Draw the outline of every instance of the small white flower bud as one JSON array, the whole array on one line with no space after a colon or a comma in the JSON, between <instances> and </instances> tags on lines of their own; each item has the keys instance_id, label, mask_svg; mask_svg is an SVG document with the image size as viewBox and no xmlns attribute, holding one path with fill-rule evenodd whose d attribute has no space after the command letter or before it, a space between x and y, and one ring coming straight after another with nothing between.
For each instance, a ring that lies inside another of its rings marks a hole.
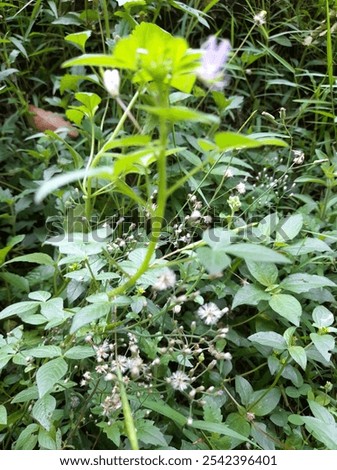
<instances>
[{"instance_id":1,"label":"small white flower bud","mask_svg":"<svg viewBox=\"0 0 337 470\"><path fill-rule=\"evenodd\" d=\"M117 97L119 95L120 79L120 75L118 70L116 69L112 69L114 70L108 70L104 71L103 75L103 79L104 85L109 94L113 97Z\"/></svg>"}]
</instances>

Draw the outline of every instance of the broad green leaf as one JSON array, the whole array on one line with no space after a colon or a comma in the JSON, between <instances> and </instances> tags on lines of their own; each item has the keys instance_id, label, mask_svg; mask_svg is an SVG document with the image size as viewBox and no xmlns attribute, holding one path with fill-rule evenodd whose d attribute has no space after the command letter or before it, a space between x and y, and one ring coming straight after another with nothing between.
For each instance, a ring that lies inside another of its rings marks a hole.
<instances>
[{"instance_id":1,"label":"broad green leaf","mask_svg":"<svg viewBox=\"0 0 337 470\"><path fill-rule=\"evenodd\" d=\"M248 284L240 288L235 295L233 300L232 309L233 309L241 305L258 305L259 302L263 300L270 300L271 295L253 284Z\"/></svg>"},{"instance_id":2,"label":"broad green leaf","mask_svg":"<svg viewBox=\"0 0 337 470\"><path fill-rule=\"evenodd\" d=\"M272 412L278 404L281 396L281 392L278 388L274 388L268 391L266 390L260 390L252 394L250 401L249 411L253 413L257 416L264 416Z\"/></svg>"},{"instance_id":3,"label":"broad green leaf","mask_svg":"<svg viewBox=\"0 0 337 470\"><path fill-rule=\"evenodd\" d=\"M36 374L36 381L39 393L39 397L41 398L48 393L61 378L67 373L68 367L67 363L61 358L57 358L47 362L39 368Z\"/></svg>"},{"instance_id":4,"label":"broad green leaf","mask_svg":"<svg viewBox=\"0 0 337 470\"><path fill-rule=\"evenodd\" d=\"M137 436L139 440L146 444L157 447L167 447L167 443L162 433L159 428L154 425L154 421L142 419L138 419L136 423L137 431Z\"/></svg>"},{"instance_id":5,"label":"broad green leaf","mask_svg":"<svg viewBox=\"0 0 337 470\"><path fill-rule=\"evenodd\" d=\"M229 428L226 424L220 423L211 423L203 421L193 421L191 427L195 429L198 429L212 433L216 433L218 434L232 437L236 439L239 439L245 442L249 442L255 446L255 444L246 437L236 432Z\"/></svg>"},{"instance_id":6,"label":"broad green leaf","mask_svg":"<svg viewBox=\"0 0 337 470\"><path fill-rule=\"evenodd\" d=\"M50 293L46 291L35 291L30 293L29 293L28 297L32 300L34 300L42 302L46 302L51 297L51 293Z\"/></svg>"},{"instance_id":7,"label":"broad green leaf","mask_svg":"<svg viewBox=\"0 0 337 470\"><path fill-rule=\"evenodd\" d=\"M94 93L83 92L79 92L75 94L75 99L82 103L87 109L89 111L91 115L94 115L97 110L100 103L101 103L101 99L98 95Z\"/></svg>"},{"instance_id":8,"label":"broad green leaf","mask_svg":"<svg viewBox=\"0 0 337 470\"><path fill-rule=\"evenodd\" d=\"M291 240L296 237L302 228L303 224L303 218L302 214L295 214L280 222L277 227L276 232L276 242L282 242L286 241Z\"/></svg>"},{"instance_id":9,"label":"broad green leaf","mask_svg":"<svg viewBox=\"0 0 337 470\"><path fill-rule=\"evenodd\" d=\"M1 274L0 272L0 278L13 288L16 291L20 291L29 292L29 284L28 280L24 277L13 273L6 272L2 272Z\"/></svg>"},{"instance_id":10,"label":"broad green leaf","mask_svg":"<svg viewBox=\"0 0 337 470\"><path fill-rule=\"evenodd\" d=\"M132 136L124 137L110 141L107 142L103 147L104 151L107 151L115 148L136 147L141 146L145 146L149 143L151 142L151 137L147 135L134 135L136 136Z\"/></svg>"},{"instance_id":11,"label":"broad green leaf","mask_svg":"<svg viewBox=\"0 0 337 470\"><path fill-rule=\"evenodd\" d=\"M217 397L206 396L204 400L203 411L203 417L205 421L210 422L217 423L221 423L223 419L221 408L219 404L215 398Z\"/></svg>"},{"instance_id":12,"label":"broad green leaf","mask_svg":"<svg viewBox=\"0 0 337 470\"><path fill-rule=\"evenodd\" d=\"M235 389L238 394L239 394L241 401L242 405L246 406L249 402L254 390L250 383L243 377L239 376L235 376Z\"/></svg>"},{"instance_id":13,"label":"broad green leaf","mask_svg":"<svg viewBox=\"0 0 337 470\"><path fill-rule=\"evenodd\" d=\"M257 227L259 232L263 235L268 238L274 233L279 222L279 218L277 213L274 213L267 216L259 222L258 227Z\"/></svg>"},{"instance_id":14,"label":"broad green leaf","mask_svg":"<svg viewBox=\"0 0 337 470\"><path fill-rule=\"evenodd\" d=\"M246 261L246 266L247 264L248 269L254 278L264 286L267 287L274 285L278 277L278 270L275 264L271 263L265 263L249 261Z\"/></svg>"},{"instance_id":15,"label":"broad green leaf","mask_svg":"<svg viewBox=\"0 0 337 470\"><path fill-rule=\"evenodd\" d=\"M315 418L319 419L329 425L330 424L334 425L335 424L335 420L332 414L323 406L316 401L310 400L308 400L309 406Z\"/></svg>"},{"instance_id":16,"label":"broad green leaf","mask_svg":"<svg viewBox=\"0 0 337 470\"><path fill-rule=\"evenodd\" d=\"M120 439L121 435L120 426L118 421L110 422L110 420L107 424L107 422L102 422L97 424L98 427L102 428L105 433L110 440L114 443L117 448L119 448L120 444Z\"/></svg>"},{"instance_id":17,"label":"broad green leaf","mask_svg":"<svg viewBox=\"0 0 337 470\"><path fill-rule=\"evenodd\" d=\"M305 370L306 368L307 363L307 359L306 352L304 348L299 346L289 346L288 350L291 356L297 364L299 364L302 369Z\"/></svg>"},{"instance_id":18,"label":"broad green leaf","mask_svg":"<svg viewBox=\"0 0 337 470\"><path fill-rule=\"evenodd\" d=\"M182 427L187 424L187 419L185 416L178 412L170 406L166 404L163 400L159 399L153 399L148 396L143 400L141 400L142 406L149 409L174 421L178 426ZM140 399L133 399L138 403Z\"/></svg>"},{"instance_id":19,"label":"broad green leaf","mask_svg":"<svg viewBox=\"0 0 337 470\"><path fill-rule=\"evenodd\" d=\"M91 346L75 346L71 348L64 354L64 357L69 358L67 359L79 360L94 356L95 352Z\"/></svg>"},{"instance_id":20,"label":"broad green leaf","mask_svg":"<svg viewBox=\"0 0 337 470\"><path fill-rule=\"evenodd\" d=\"M83 51L84 51L85 45L86 42L91 35L92 31L90 30L86 30L88 31L82 31L80 32L67 35L64 39L67 41L72 43L78 46Z\"/></svg>"},{"instance_id":21,"label":"broad green leaf","mask_svg":"<svg viewBox=\"0 0 337 470\"><path fill-rule=\"evenodd\" d=\"M90 170L83 169L74 171L56 176L45 182L42 185L38 190L35 196L35 201L37 204L41 203L44 198L49 194L63 186L86 177L93 177L109 179L113 176L113 172L112 168L108 167L101 167L99 168L94 168Z\"/></svg>"},{"instance_id":22,"label":"broad green leaf","mask_svg":"<svg viewBox=\"0 0 337 470\"><path fill-rule=\"evenodd\" d=\"M111 307L110 303L106 302L100 302L93 304L89 305L81 309L75 314L70 331L71 334L75 333L78 329L100 318L105 317L110 313Z\"/></svg>"},{"instance_id":23,"label":"broad green leaf","mask_svg":"<svg viewBox=\"0 0 337 470\"><path fill-rule=\"evenodd\" d=\"M329 362L331 357L331 353L330 351L334 348L335 344L335 340L334 340L333 336L327 334L321 335L320 335L316 333L312 333L311 332L310 337L316 348L319 352L324 358L325 360Z\"/></svg>"},{"instance_id":24,"label":"broad green leaf","mask_svg":"<svg viewBox=\"0 0 337 470\"><path fill-rule=\"evenodd\" d=\"M0 426L6 425L7 423L7 411L5 406L4 405L0 405Z\"/></svg>"},{"instance_id":25,"label":"broad green leaf","mask_svg":"<svg viewBox=\"0 0 337 470\"><path fill-rule=\"evenodd\" d=\"M265 423L259 422L256 420L254 420L254 424L251 428L251 436L254 441L256 445L260 446L261 449L266 450L275 450L275 439Z\"/></svg>"},{"instance_id":26,"label":"broad green leaf","mask_svg":"<svg viewBox=\"0 0 337 470\"><path fill-rule=\"evenodd\" d=\"M309 417L301 416L302 420L305 424L308 431L311 432L316 439L324 444L328 450L337 450L337 428L336 424L328 424L321 420L313 417Z\"/></svg>"},{"instance_id":27,"label":"broad green leaf","mask_svg":"<svg viewBox=\"0 0 337 470\"><path fill-rule=\"evenodd\" d=\"M281 351L286 349L287 347L286 341L285 341L284 337L277 333L272 331L262 331L264 332L259 332L249 336L248 339L253 342L276 349L281 350Z\"/></svg>"},{"instance_id":28,"label":"broad green leaf","mask_svg":"<svg viewBox=\"0 0 337 470\"><path fill-rule=\"evenodd\" d=\"M57 346L47 345L45 346L41 346L34 348L25 350L21 352L25 357L30 356L38 358L52 358L61 356L62 354L61 348Z\"/></svg>"},{"instance_id":29,"label":"broad green leaf","mask_svg":"<svg viewBox=\"0 0 337 470\"><path fill-rule=\"evenodd\" d=\"M51 427L50 431L48 431L41 426L39 430L38 437L38 443L40 447L41 450L61 450L57 448L57 444L54 437L55 436L55 432L53 427Z\"/></svg>"},{"instance_id":30,"label":"broad green leaf","mask_svg":"<svg viewBox=\"0 0 337 470\"><path fill-rule=\"evenodd\" d=\"M38 439L37 434L36 434L39 428L38 424L33 423L35 424L30 424L25 428L23 430L20 434L15 444L14 450L32 450L34 449Z\"/></svg>"},{"instance_id":31,"label":"broad green leaf","mask_svg":"<svg viewBox=\"0 0 337 470\"><path fill-rule=\"evenodd\" d=\"M314 327L315 326L318 328L323 328L328 327L334 323L335 319L335 318L332 312L325 307L323 306L316 306L313 312Z\"/></svg>"},{"instance_id":32,"label":"broad green leaf","mask_svg":"<svg viewBox=\"0 0 337 470\"><path fill-rule=\"evenodd\" d=\"M39 302L31 301L23 301L25 302L21 302L15 303L7 307L3 310L0 313L0 320L7 318L14 315L31 314L35 313L39 306Z\"/></svg>"},{"instance_id":33,"label":"broad green leaf","mask_svg":"<svg viewBox=\"0 0 337 470\"><path fill-rule=\"evenodd\" d=\"M272 309L281 316L285 318L292 323L297 326L299 326L300 318L302 313L302 309L301 305L298 300L294 297L290 295L286 294L276 294L269 300L269 304Z\"/></svg>"},{"instance_id":34,"label":"broad green leaf","mask_svg":"<svg viewBox=\"0 0 337 470\"><path fill-rule=\"evenodd\" d=\"M266 139L256 140L240 134L231 132L220 132L215 135L215 142L221 151L236 149L251 148L255 148L267 145L280 146L285 147L289 146L285 142L279 139Z\"/></svg>"},{"instance_id":35,"label":"broad green leaf","mask_svg":"<svg viewBox=\"0 0 337 470\"><path fill-rule=\"evenodd\" d=\"M210 114L202 113L186 107L180 106L165 108L155 107L142 105L138 108L148 113L163 118L168 121L173 122L185 121L192 122L196 122L208 124L219 124L219 119L216 115Z\"/></svg>"},{"instance_id":36,"label":"broad green leaf","mask_svg":"<svg viewBox=\"0 0 337 470\"><path fill-rule=\"evenodd\" d=\"M238 413L230 413L227 417L225 423L229 428L238 433L248 438L250 434L251 428L250 424L247 421L244 416L243 416ZM221 446L222 449L226 449L230 448L231 449L235 448L240 445L244 441L232 437L226 436L221 439L221 442L225 444Z\"/></svg>"},{"instance_id":37,"label":"broad green leaf","mask_svg":"<svg viewBox=\"0 0 337 470\"><path fill-rule=\"evenodd\" d=\"M287 246L283 248L283 251L290 254L294 256L298 256L311 253L318 252L322 253L327 252L332 252L332 249L323 241L319 239L308 237L295 243Z\"/></svg>"},{"instance_id":38,"label":"broad green leaf","mask_svg":"<svg viewBox=\"0 0 337 470\"><path fill-rule=\"evenodd\" d=\"M37 400L38 398L38 391L36 386L35 385L33 386L25 389L20 392L14 396L14 397L11 401L11 403L24 403L33 400Z\"/></svg>"},{"instance_id":39,"label":"broad green leaf","mask_svg":"<svg viewBox=\"0 0 337 470\"><path fill-rule=\"evenodd\" d=\"M269 248L260 245L247 243L237 243L223 248L228 254L242 258L249 261L253 261L269 263L277 263L284 264L292 262L283 255Z\"/></svg>"},{"instance_id":40,"label":"broad green leaf","mask_svg":"<svg viewBox=\"0 0 337 470\"><path fill-rule=\"evenodd\" d=\"M40 423L47 431L49 431L52 423L51 424L52 415L56 407L56 399L52 396L47 394L38 400L33 407L32 411L32 415L34 419Z\"/></svg>"},{"instance_id":41,"label":"broad green leaf","mask_svg":"<svg viewBox=\"0 0 337 470\"><path fill-rule=\"evenodd\" d=\"M203 232L203 236L202 237L203 241L207 243L211 247L215 250L222 250L223 246L230 245L234 238L235 234L228 230L218 227L216 228L209 229Z\"/></svg>"},{"instance_id":42,"label":"broad green leaf","mask_svg":"<svg viewBox=\"0 0 337 470\"><path fill-rule=\"evenodd\" d=\"M314 275L303 273L298 273L287 276L280 284L280 286L282 289L297 293L307 292L312 289L323 287L335 287L336 285L335 283L326 277L322 276Z\"/></svg>"},{"instance_id":43,"label":"broad green leaf","mask_svg":"<svg viewBox=\"0 0 337 470\"><path fill-rule=\"evenodd\" d=\"M221 275L224 269L228 267L231 263L231 259L226 255L226 253L220 250L213 250L208 247L199 247L196 251L198 258L202 265L206 268L207 272L211 275Z\"/></svg>"},{"instance_id":44,"label":"broad green leaf","mask_svg":"<svg viewBox=\"0 0 337 470\"><path fill-rule=\"evenodd\" d=\"M84 66L82 65L92 66L107 67L112 68L116 67L116 61L111 55L97 54L85 54L81 56L67 61L62 64L62 68L77 66Z\"/></svg>"},{"instance_id":45,"label":"broad green leaf","mask_svg":"<svg viewBox=\"0 0 337 470\"><path fill-rule=\"evenodd\" d=\"M17 257L10 260L5 263L6 265L11 263L18 262L34 263L42 265L50 266L54 266L54 262L52 258L48 255L44 253L33 253L29 254Z\"/></svg>"}]
</instances>

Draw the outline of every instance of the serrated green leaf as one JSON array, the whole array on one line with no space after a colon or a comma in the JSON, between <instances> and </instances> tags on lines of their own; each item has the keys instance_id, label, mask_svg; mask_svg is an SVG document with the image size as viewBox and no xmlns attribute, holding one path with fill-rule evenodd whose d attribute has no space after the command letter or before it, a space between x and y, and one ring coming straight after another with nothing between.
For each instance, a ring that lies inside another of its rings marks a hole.
<instances>
[{"instance_id":1,"label":"serrated green leaf","mask_svg":"<svg viewBox=\"0 0 337 470\"><path fill-rule=\"evenodd\" d=\"M89 305L81 309L75 314L70 331L71 334L75 333L78 329L98 319L108 315L111 309L111 304L107 302L99 302L94 304Z\"/></svg>"},{"instance_id":2,"label":"serrated green leaf","mask_svg":"<svg viewBox=\"0 0 337 470\"><path fill-rule=\"evenodd\" d=\"M259 332L249 336L248 339L253 342L279 350L284 350L287 348L287 344L284 338L284 337L277 333L272 331L262 331L264 332Z\"/></svg>"},{"instance_id":3,"label":"serrated green leaf","mask_svg":"<svg viewBox=\"0 0 337 470\"><path fill-rule=\"evenodd\" d=\"M267 287L274 285L278 277L278 270L275 264L271 263L263 263L250 261L246 261L246 266L247 264L248 269L254 278L264 286Z\"/></svg>"},{"instance_id":4,"label":"serrated green leaf","mask_svg":"<svg viewBox=\"0 0 337 470\"><path fill-rule=\"evenodd\" d=\"M145 444L149 444L156 447L166 447L167 443L162 433L159 428L154 425L154 421L147 420L143 419L139 419L136 423L137 431L137 438Z\"/></svg>"},{"instance_id":5,"label":"serrated green leaf","mask_svg":"<svg viewBox=\"0 0 337 470\"><path fill-rule=\"evenodd\" d=\"M307 363L307 359L306 352L304 348L299 346L289 346L288 350L291 356L297 364L299 364L302 369L305 370L306 368Z\"/></svg>"},{"instance_id":6,"label":"serrated green leaf","mask_svg":"<svg viewBox=\"0 0 337 470\"><path fill-rule=\"evenodd\" d=\"M298 300L294 297L290 295L286 294L276 294L269 300L269 304L272 309L281 316L285 318L292 323L297 326L299 326L300 318L302 313L302 309L301 305Z\"/></svg>"},{"instance_id":7,"label":"serrated green leaf","mask_svg":"<svg viewBox=\"0 0 337 470\"><path fill-rule=\"evenodd\" d=\"M48 431L50 430L51 424L52 415L56 407L56 400L53 396L49 395L45 395L38 400L33 407L32 414L33 418L37 421Z\"/></svg>"},{"instance_id":8,"label":"serrated green leaf","mask_svg":"<svg viewBox=\"0 0 337 470\"><path fill-rule=\"evenodd\" d=\"M66 373L68 369L67 363L61 358L56 358L46 363L39 368L36 374L36 381L40 398L47 394L54 386Z\"/></svg>"},{"instance_id":9,"label":"serrated green leaf","mask_svg":"<svg viewBox=\"0 0 337 470\"><path fill-rule=\"evenodd\" d=\"M334 348L335 344L335 340L332 336L327 334L321 335L320 335L316 333L312 333L311 332L310 337L316 348L319 352L324 358L325 360L329 362L331 357L331 353L330 351Z\"/></svg>"},{"instance_id":10,"label":"serrated green leaf","mask_svg":"<svg viewBox=\"0 0 337 470\"><path fill-rule=\"evenodd\" d=\"M226 253L242 258L248 261L252 261L270 263L274 263L287 264L291 262L290 260L283 255L269 248L260 245L247 243L238 243L227 246L223 248Z\"/></svg>"}]
</instances>

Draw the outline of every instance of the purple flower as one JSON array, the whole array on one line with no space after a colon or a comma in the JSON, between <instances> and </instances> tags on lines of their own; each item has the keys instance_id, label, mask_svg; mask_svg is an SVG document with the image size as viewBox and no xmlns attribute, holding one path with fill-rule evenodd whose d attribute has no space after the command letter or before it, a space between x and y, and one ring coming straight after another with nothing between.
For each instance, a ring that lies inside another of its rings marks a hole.
<instances>
[{"instance_id":1,"label":"purple flower","mask_svg":"<svg viewBox=\"0 0 337 470\"><path fill-rule=\"evenodd\" d=\"M221 40L218 45L216 36L211 36L206 42L202 44L201 49L202 52L201 65L197 70L197 77L213 90L222 90L226 84L226 82L223 69L228 57L231 47L229 40Z\"/></svg>"}]
</instances>

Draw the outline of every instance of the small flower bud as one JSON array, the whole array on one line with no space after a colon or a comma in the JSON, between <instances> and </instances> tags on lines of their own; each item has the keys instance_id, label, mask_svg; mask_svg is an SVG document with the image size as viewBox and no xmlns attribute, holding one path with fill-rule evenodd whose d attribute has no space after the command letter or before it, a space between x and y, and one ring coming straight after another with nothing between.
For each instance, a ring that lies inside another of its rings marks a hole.
<instances>
[{"instance_id":1,"label":"small flower bud","mask_svg":"<svg viewBox=\"0 0 337 470\"><path fill-rule=\"evenodd\" d=\"M120 79L119 71L116 69L112 69L114 70L108 70L104 71L103 75L103 79L104 85L109 94L113 97L117 97L119 95Z\"/></svg>"}]
</instances>

